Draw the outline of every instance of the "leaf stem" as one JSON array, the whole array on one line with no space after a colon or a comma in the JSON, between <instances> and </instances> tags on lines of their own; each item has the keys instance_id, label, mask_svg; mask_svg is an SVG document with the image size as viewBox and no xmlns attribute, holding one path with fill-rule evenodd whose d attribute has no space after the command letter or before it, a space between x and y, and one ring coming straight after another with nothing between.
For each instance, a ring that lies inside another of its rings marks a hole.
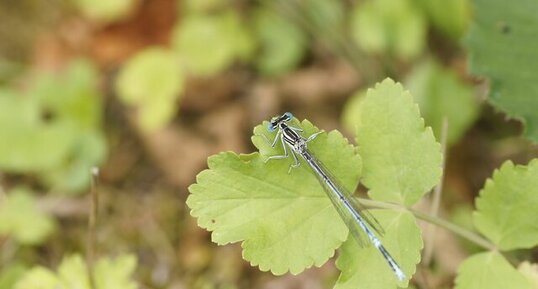
<instances>
[{"instance_id":1,"label":"leaf stem","mask_svg":"<svg viewBox=\"0 0 538 289\"><path fill-rule=\"evenodd\" d=\"M376 201L368 199L358 198L359 202L367 207L374 208L388 209L400 211L406 211L411 213L420 219L430 223L446 229L461 237L470 241L486 249L493 251L498 251L495 245L486 239L482 237L476 233L459 226L439 217L401 206L396 204L384 202Z\"/></svg>"}]
</instances>

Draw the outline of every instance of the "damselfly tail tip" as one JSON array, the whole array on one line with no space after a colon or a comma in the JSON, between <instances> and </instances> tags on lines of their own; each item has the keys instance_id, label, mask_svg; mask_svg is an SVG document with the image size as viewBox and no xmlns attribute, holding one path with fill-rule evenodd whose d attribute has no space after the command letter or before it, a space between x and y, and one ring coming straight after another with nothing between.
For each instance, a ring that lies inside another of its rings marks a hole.
<instances>
[{"instance_id":1,"label":"damselfly tail tip","mask_svg":"<svg viewBox=\"0 0 538 289\"><path fill-rule=\"evenodd\" d=\"M397 268L395 271L395 273L397 277L399 280L400 281L404 281L406 278L406 276L401 269Z\"/></svg>"}]
</instances>

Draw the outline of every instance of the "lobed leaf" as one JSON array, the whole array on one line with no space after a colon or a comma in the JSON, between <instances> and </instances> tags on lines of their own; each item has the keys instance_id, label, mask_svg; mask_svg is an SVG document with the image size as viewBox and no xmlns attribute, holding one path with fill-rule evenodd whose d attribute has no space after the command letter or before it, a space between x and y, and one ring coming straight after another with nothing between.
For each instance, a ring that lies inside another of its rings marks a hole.
<instances>
[{"instance_id":1,"label":"lobed leaf","mask_svg":"<svg viewBox=\"0 0 538 289\"><path fill-rule=\"evenodd\" d=\"M510 161L505 162L499 170L495 171L492 178L487 180L476 201L477 209L474 214L474 223L478 230L492 241L502 250L508 250L526 248L530 248L538 244L538 159L534 159L527 166L515 165Z\"/></svg>"},{"instance_id":2,"label":"lobed leaf","mask_svg":"<svg viewBox=\"0 0 538 289\"><path fill-rule=\"evenodd\" d=\"M425 127L418 108L409 92L403 90L402 86L389 78L376 85L375 89L369 89L365 98L360 105L358 113L360 119L357 124L357 142L359 146L358 150L363 160L363 175L362 182L370 190L369 194L372 199L395 202L409 206L414 204L440 180L442 155L440 151L440 144L436 142L430 127Z\"/></svg>"},{"instance_id":3,"label":"lobed leaf","mask_svg":"<svg viewBox=\"0 0 538 289\"><path fill-rule=\"evenodd\" d=\"M130 255L123 255L114 259L106 258L101 258L96 262L92 272L95 287L92 287L89 278L87 265L80 255L76 254L64 258L58 268L57 273L44 267L38 266L28 271L15 285L14 289L69 289L73 288L82 289L115 289L119 288L132 289L137 288L137 284L129 277L132 275L136 265L136 260L134 256Z\"/></svg>"},{"instance_id":4,"label":"lobed leaf","mask_svg":"<svg viewBox=\"0 0 538 289\"><path fill-rule=\"evenodd\" d=\"M212 240L220 245L242 241L243 257L253 265L258 265L262 271L269 271L278 275L289 272L296 274L313 265L322 266L347 237L348 230L310 169L304 164L288 173L288 169L293 159L264 161L268 155L282 154L280 142L274 150L260 134L264 134L271 139L276 135L266 132L266 121L263 126L256 126L253 142L261 152L247 155L237 155L231 152L218 154L209 158L208 163L209 169L200 173L197 178L197 183L189 187L191 194L186 201L191 210L191 214L198 219L198 225L212 232ZM339 179L346 188L354 189L357 184L360 172L361 162L353 147L335 130L327 134L323 133L310 143L309 147ZM310 122L302 121L301 126L306 136L318 131Z\"/></svg>"},{"instance_id":5,"label":"lobed leaf","mask_svg":"<svg viewBox=\"0 0 538 289\"><path fill-rule=\"evenodd\" d=\"M538 143L538 114L536 109L538 105L538 47L538 18L535 13L538 9L538 1L532 0L523 0L512 3L501 0L474 0L474 19L466 40L466 45L469 50L469 71L474 75L487 77L491 85L488 99L490 103L510 116L522 120L526 127L525 136Z\"/></svg>"},{"instance_id":6,"label":"lobed leaf","mask_svg":"<svg viewBox=\"0 0 538 289\"><path fill-rule=\"evenodd\" d=\"M335 263L341 272L334 289L366 289L407 287L409 280L401 281L397 280L392 271L379 251L374 247L360 248L354 239L349 238L341 248L340 255ZM384 245L409 278L414 274L416 266L420 261L420 252L423 247L420 230L413 215L408 212L401 212L382 210L371 210L372 214L376 217L385 230L385 234L381 239Z\"/></svg>"},{"instance_id":7,"label":"lobed leaf","mask_svg":"<svg viewBox=\"0 0 538 289\"><path fill-rule=\"evenodd\" d=\"M527 279L513 267L510 264L504 257L497 252L489 252L477 254L465 260L460 266L458 270L458 275L456 279L456 284L455 289L504 289L508 288L531 289L530 284Z\"/></svg>"}]
</instances>

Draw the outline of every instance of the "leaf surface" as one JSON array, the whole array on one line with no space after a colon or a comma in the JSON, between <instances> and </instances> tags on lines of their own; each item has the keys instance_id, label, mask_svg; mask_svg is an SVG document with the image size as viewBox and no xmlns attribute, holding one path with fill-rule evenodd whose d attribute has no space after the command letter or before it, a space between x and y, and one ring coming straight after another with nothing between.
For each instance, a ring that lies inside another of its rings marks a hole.
<instances>
[{"instance_id":1,"label":"leaf surface","mask_svg":"<svg viewBox=\"0 0 538 289\"><path fill-rule=\"evenodd\" d=\"M526 278L508 263L509 262L497 252L489 252L477 254L465 260L460 266L456 280L456 284L455 289L504 289L508 288L531 289L530 285Z\"/></svg>"},{"instance_id":2,"label":"leaf surface","mask_svg":"<svg viewBox=\"0 0 538 289\"><path fill-rule=\"evenodd\" d=\"M495 171L492 178L487 180L476 201L476 210L473 217L475 225L479 231L495 243L501 250L508 250L526 248L530 248L538 244L538 159L534 159L527 166L515 165L510 161L505 162L500 169Z\"/></svg>"},{"instance_id":3,"label":"leaf surface","mask_svg":"<svg viewBox=\"0 0 538 289\"><path fill-rule=\"evenodd\" d=\"M532 0L522 0L515 3L499 0L473 0L474 20L467 36L466 43L469 53L469 67L472 74L488 78L491 86L488 100L497 108L505 112L512 117L522 120L526 127L525 135L534 142L538 142L538 76L538 18L536 14L538 10L538 1Z\"/></svg>"},{"instance_id":4,"label":"leaf surface","mask_svg":"<svg viewBox=\"0 0 538 289\"><path fill-rule=\"evenodd\" d=\"M370 197L377 200L395 202L408 206L413 205L439 181L441 174L441 166L442 156L440 150L440 144L435 140L431 127L424 127L424 121L420 116L418 105L414 103L411 95L408 91L404 91L402 85L387 78L373 89L369 89L365 98L360 104L358 113L360 117L357 126L357 139L359 153L363 160L363 175L362 182L369 190Z\"/></svg>"},{"instance_id":5,"label":"leaf surface","mask_svg":"<svg viewBox=\"0 0 538 289\"><path fill-rule=\"evenodd\" d=\"M382 289L386 288L407 287L408 281L399 282L381 254L373 245L365 248L360 248L354 239L350 238L341 248L341 251L336 263L337 267L342 271L334 288L337 289ZM408 278L414 274L416 265L420 262L420 252L423 247L420 230L413 215L407 212L401 212L381 210L371 210L372 214L374 215L384 228L386 233L381 240L386 248L392 256L401 267Z\"/></svg>"},{"instance_id":6,"label":"leaf surface","mask_svg":"<svg viewBox=\"0 0 538 289\"><path fill-rule=\"evenodd\" d=\"M281 144L277 143L277 149L271 148L264 138L256 134L265 134L271 141L275 134L266 132L266 121L263 126L256 127L253 142L259 149L261 154L237 155L233 153L223 153L210 157L208 161L209 169L198 174L197 183L189 188L191 194L188 198L187 203L193 216L197 218L200 226L212 232L212 240L219 245L242 241L243 257L264 271L270 271L278 275L289 272L296 274L313 265L322 266L347 237L348 230L315 177L305 163L288 173L292 159L264 161L267 156L282 154ZM360 158L355 154L355 150L343 137L340 133L333 131L328 134L323 133L310 143L309 147L346 188L353 190L357 184L361 166ZM318 131L309 121L303 121L301 125L304 137Z\"/></svg>"}]
</instances>

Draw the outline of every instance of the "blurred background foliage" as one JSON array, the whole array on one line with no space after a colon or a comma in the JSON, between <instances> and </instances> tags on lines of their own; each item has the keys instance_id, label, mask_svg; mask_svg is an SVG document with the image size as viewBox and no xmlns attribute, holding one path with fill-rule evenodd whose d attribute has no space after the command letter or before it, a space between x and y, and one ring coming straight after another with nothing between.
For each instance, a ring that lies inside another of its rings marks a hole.
<instances>
[{"instance_id":1,"label":"blurred background foliage","mask_svg":"<svg viewBox=\"0 0 538 289\"><path fill-rule=\"evenodd\" d=\"M499 37L512 31L511 23L491 23L500 34L488 35L475 26L468 32L474 17L487 24L503 7L498 0L491 7L478 0L474 10L469 0L372 0L355 1L296 0L257 1L235 0L90 0L0 1L0 173L0 289L53 288L331 288L337 275L333 263L294 276L275 277L252 268L241 259L239 245L219 247L211 243L208 233L198 228L185 207L187 187L204 167L208 156L221 151L251 152L253 147L249 140L253 127L265 119L288 110L328 130L341 129L350 137L365 90L388 76L403 83L413 94L427 125L431 125L438 140L446 133L447 143L442 216L468 228L473 199L490 173L506 159L525 164L538 154L535 144L520 136L527 124L525 136L536 142L536 88L525 84L536 78L536 33L537 17L524 11L506 12L516 27L528 27L513 35L513 46L494 48ZM450 234L438 231L434 266L421 268L413 283L414 288L451 288L457 266L476 247L456 240ZM99 193L99 212L95 234L95 253L88 253L87 220L91 210L90 185L92 167L100 167L96 189ZM512 48L525 57L506 65L498 54ZM469 75L469 71L490 78L492 86L482 78ZM485 101L491 92L493 106ZM426 209L431 205L424 201L419 207ZM538 252L529 252L530 257L538 258ZM84 259L84 254L98 256Z\"/></svg>"}]
</instances>

